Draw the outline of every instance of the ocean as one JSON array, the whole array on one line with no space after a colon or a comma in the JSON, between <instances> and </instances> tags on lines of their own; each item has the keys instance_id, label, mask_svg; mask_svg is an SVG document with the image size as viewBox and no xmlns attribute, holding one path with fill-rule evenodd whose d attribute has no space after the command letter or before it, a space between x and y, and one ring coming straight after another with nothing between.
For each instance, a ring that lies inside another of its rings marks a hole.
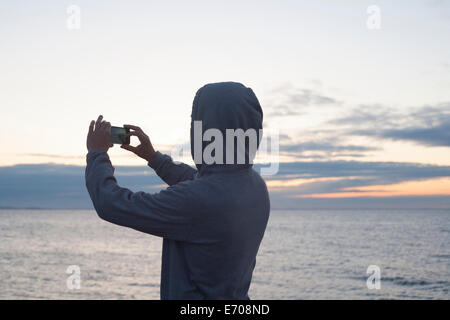
<instances>
[{"instance_id":1,"label":"ocean","mask_svg":"<svg viewBox=\"0 0 450 320\"><path fill-rule=\"evenodd\" d=\"M249 294L251 299L450 299L450 210L298 210L294 211L272 211L264 239L260 248ZM162 239L126 228L115 226L99 219L93 210L0 210L0 299L159 299L159 289ZM367 280L371 274L366 271L372 264L379 268L379 288L368 289ZM76 285L75 278L79 279L79 289Z\"/></svg>"}]
</instances>

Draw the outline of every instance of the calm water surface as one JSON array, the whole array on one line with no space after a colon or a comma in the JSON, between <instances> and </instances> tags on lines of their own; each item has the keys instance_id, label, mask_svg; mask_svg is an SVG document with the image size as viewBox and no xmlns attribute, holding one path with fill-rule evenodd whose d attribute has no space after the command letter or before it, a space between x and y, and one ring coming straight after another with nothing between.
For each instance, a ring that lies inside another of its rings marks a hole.
<instances>
[{"instance_id":1,"label":"calm water surface","mask_svg":"<svg viewBox=\"0 0 450 320\"><path fill-rule=\"evenodd\" d=\"M312 210L308 211L272 211L265 237L261 245L250 291L251 299L449 299L450 279L450 210ZM110 224L99 219L93 210L0 210L0 299L159 299L160 264L162 243L159 238ZM381 290L369 290L366 285L368 265L378 265L381 270ZM77 290L68 290L66 283L68 275L66 271L69 265L78 265L81 271L81 288Z\"/></svg>"}]
</instances>

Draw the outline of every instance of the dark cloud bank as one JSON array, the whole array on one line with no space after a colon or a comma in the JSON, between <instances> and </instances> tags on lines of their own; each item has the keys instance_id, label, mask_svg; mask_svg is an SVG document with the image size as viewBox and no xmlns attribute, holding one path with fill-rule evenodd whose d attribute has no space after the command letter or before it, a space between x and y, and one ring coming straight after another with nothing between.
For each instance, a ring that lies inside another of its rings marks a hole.
<instances>
[{"instance_id":1,"label":"dark cloud bank","mask_svg":"<svg viewBox=\"0 0 450 320\"><path fill-rule=\"evenodd\" d=\"M344 132L348 135L356 135L374 137L379 139L408 141L425 146L432 147L446 147L450 146L450 102L429 106L425 106L413 109L406 112L400 112L394 109L378 105L366 106L368 105L362 105L354 109L347 115L331 121L332 124L344 126L349 124L352 128Z\"/></svg>"},{"instance_id":2,"label":"dark cloud bank","mask_svg":"<svg viewBox=\"0 0 450 320\"><path fill-rule=\"evenodd\" d=\"M279 173L275 176L266 177L266 180L283 180L308 177L315 178L330 177L343 179L332 181L323 181L313 182L296 187L272 190L271 195L272 209L351 208L450 208L450 197L442 196L405 197L326 199L290 198L295 195L318 193L340 192L342 188L370 185L389 184L405 181L445 177L450 177L450 166L423 165L419 164L390 162L327 161L281 163ZM55 208L88 209L92 207L84 182L84 167L52 164L37 164L33 165L19 165L7 167L0 167L0 207L23 208ZM119 184L134 191L158 192L165 184L147 167L138 167L116 166L116 173Z\"/></svg>"}]
</instances>

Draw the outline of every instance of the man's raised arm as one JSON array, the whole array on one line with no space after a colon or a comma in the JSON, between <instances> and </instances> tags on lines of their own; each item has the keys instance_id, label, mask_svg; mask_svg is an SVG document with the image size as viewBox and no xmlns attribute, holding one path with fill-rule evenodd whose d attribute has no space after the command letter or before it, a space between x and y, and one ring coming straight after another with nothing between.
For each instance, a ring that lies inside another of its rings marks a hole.
<instances>
[{"instance_id":1,"label":"man's raised arm","mask_svg":"<svg viewBox=\"0 0 450 320\"><path fill-rule=\"evenodd\" d=\"M157 151L152 159L148 163L149 166L154 169L158 176L170 186L186 180L192 180L197 173L197 170L186 164L182 163L174 163L171 157L167 155L161 153Z\"/></svg>"},{"instance_id":2,"label":"man's raised arm","mask_svg":"<svg viewBox=\"0 0 450 320\"><path fill-rule=\"evenodd\" d=\"M186 240L188 236L194 220L193 214L197 211L187 211L186 209L193 206L188 187L184 184L179 184L155 194L150 194L143 192L133 192L128 189L119 186L114 176L114 169L109 159L107 152L111 146L110 139L111 124L103 120L101 114L96 121L91 121L86 142L88 151L87 158L87 164L85 173L86 185L96 211L101 218L115 224L132 228L144 232L165 238L169 238L177 240ZM140 135L141 145L137 147L126 146L138 155L152 156L147 160L151 160L155 154L148 138L147 143L143 131Z\"/></svg>"},{"instance_id":3,"label":"man's raised arm","mask_svg":"<svg viewBox=\"0 0 450 320\"><path fill-rule=\"evenodd\" d=\"M161 153L157 151L155 151L149 138L140 127L129 125L124 125L124 127L134 130L127 135L139 137L138 138L141 144L135 147L128 145L122 145L121 147L132 152L147 161L148 165L155 170L159 177L169 185L171 186L186 180L192 180L197 172L197 170L183 163L178 164L174 163L170 156Z\"/></svg>"}]
</instances>

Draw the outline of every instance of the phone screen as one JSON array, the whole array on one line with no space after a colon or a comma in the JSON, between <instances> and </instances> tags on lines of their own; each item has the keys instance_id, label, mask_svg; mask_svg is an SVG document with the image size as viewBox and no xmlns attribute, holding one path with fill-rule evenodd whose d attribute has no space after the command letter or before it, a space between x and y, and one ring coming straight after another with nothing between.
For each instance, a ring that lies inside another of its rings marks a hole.
<instances>
[{"instance_id":1,"label":"phone screen","mask_svg":"<svg viewBox=\"0 0 450 320\"><path fill-rule=\"evenodd\" d=\"M129 133L129 129L121 127L117 127L111 126L111 129L110 142L114 144L130 144L130 137L127 137L126 134Z\"/></svg>"}]
</instances>

